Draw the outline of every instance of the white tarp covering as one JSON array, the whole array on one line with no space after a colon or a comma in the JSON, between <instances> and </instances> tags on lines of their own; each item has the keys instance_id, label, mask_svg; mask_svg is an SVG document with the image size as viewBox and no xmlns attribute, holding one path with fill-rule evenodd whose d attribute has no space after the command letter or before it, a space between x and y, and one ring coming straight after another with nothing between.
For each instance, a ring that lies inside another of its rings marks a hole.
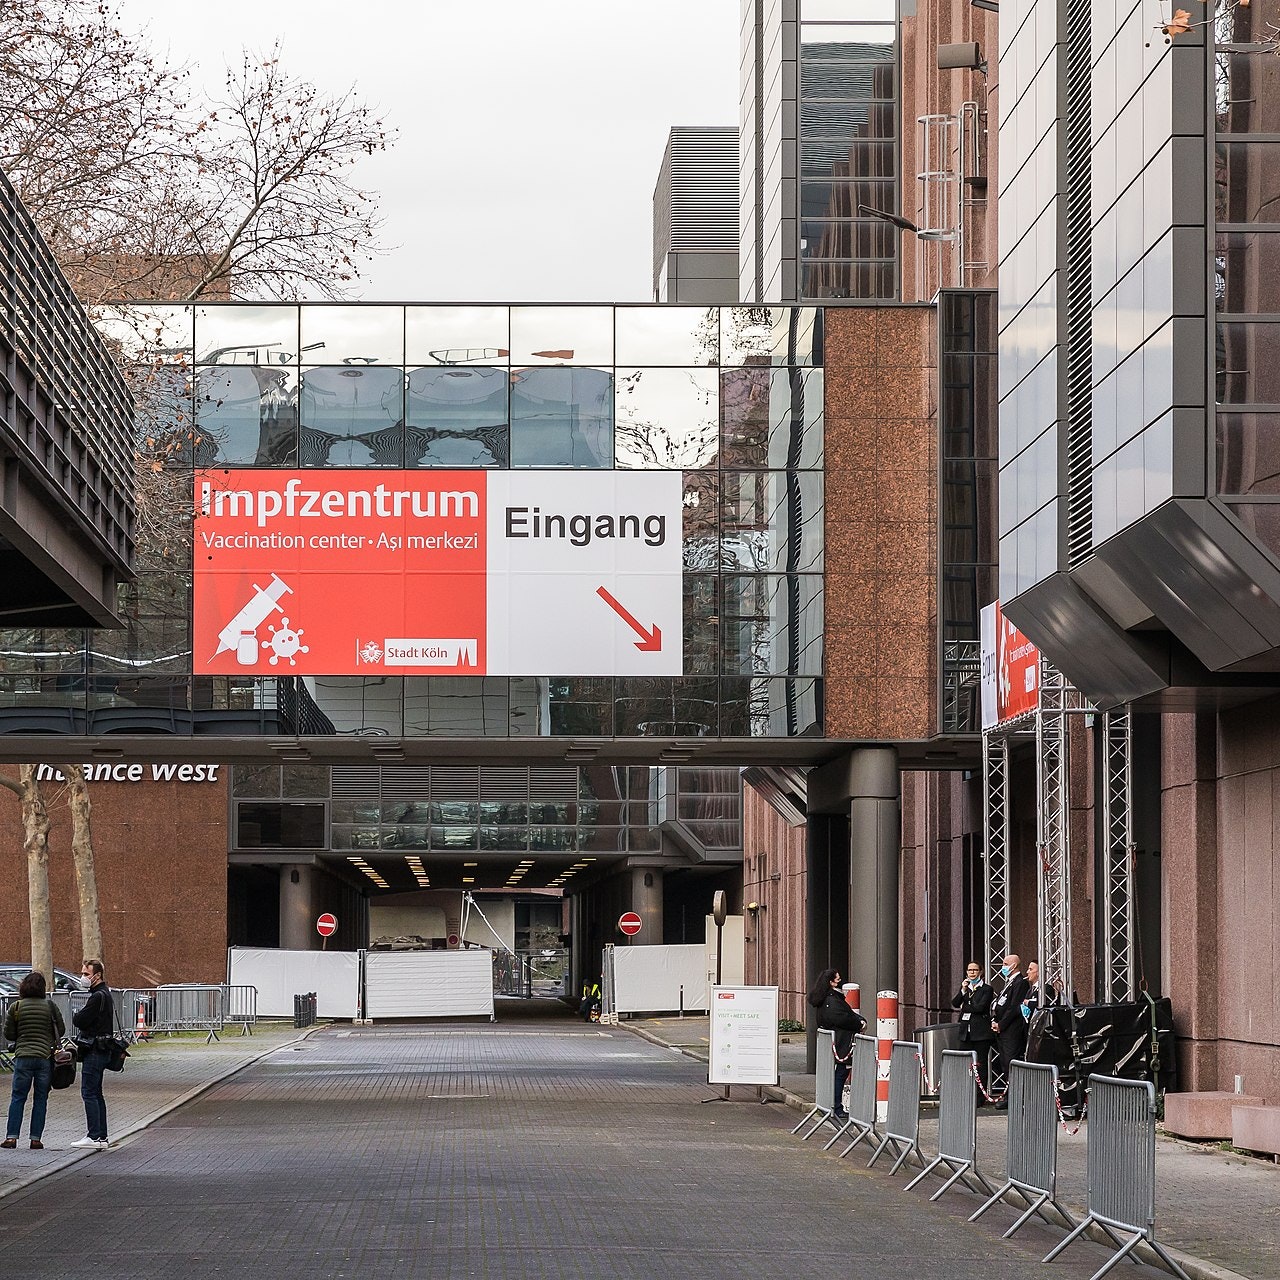
<instances>
[{"instance_id":1,"label":"white tarp covering","mask_svg":"<svg viewBox=\"0 0 1280 1280\"><path fill-rule=\"evenodd\" d=\"M370 1018L454 1017L494 1014L492 952L487 949L367 952L365 958L366 1016Z\"/></svg>"},{"instance_id":2,"label":"white tarp covering","mask_svg":"<svg viewBox=\"0 0 1280 1280\"><path fill-rule=\"evenodd\" d=\"M317 997L317 1015L326 1018L354 1019L359 1016L360 965L358 952L283 950L279 949L231 948L228 953L228 983L254 985L257 989L257 1012L260 1017L294 1017L294 995L315 991Z\"/></svg>"},{"instance_id":3,"label":"white tarp covering","mask_svg":"<svg viewBox=\"0 0 1280 1280\"><path fill-rule=\"evenodd\" d=\"M618 1013L706 1010L708 1006L708 988L705 945L680 945L614 946L613 951L613 1012Z\"/></svg>"}]
</instances>

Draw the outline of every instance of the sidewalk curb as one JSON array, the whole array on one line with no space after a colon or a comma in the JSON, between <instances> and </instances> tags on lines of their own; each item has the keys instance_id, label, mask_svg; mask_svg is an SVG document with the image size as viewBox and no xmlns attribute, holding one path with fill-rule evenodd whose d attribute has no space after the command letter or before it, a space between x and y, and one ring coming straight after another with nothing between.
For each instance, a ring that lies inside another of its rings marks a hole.
<instances>
[{"instance_id":1,"label":"sidewalk curb","mask_svg":"<svg viewBox=\"0 0 1280 1280\"><path fill-rule=\"evenodd\" d=\"M1240 1273L1189 1255L1162 1241L1163 1247L1192 1280L1255 1280ZM808 1112L814 1107L812 1102L784 1087L762 1085L763 1096L780 1102L797 1111ZM620 1022L619 1026L657 1046L676 1051L695 1060L703 1062L709 1061L709 1052L698 1052L682 1046L671 1045L646 1030ZM1145 1263L1165 1270L1157 1255L1145 1245L1141 1245L1133 1252ZM1112 1245L1100 1229L1094 1228L1087 1234L1099 1243ZM1065 1206L1080 1219L1086 1216L1085 1211L1076 1205Z\"/></svg>"},{"instance_id":2,"label":"sidewalk curb","mask_svg":"<svg viewBox=\"0 0 1280 1280\"><path fill-rule=\"evenodd\" d=\"M218 1075L190 1088L184 1093L162 1105L129 1127L117 1138L112 1140L111 1151L165 1116L222 1082L278 1051L296 1046L324 1028L317 1024L293 1039L273 1046L225 1070ZM19 1178L0 1190L0 1201L15 1194L87 1158L104 1154L99 1151L84 1150L68 1152L65 1157Z\"/></svg>"}]
</instances>

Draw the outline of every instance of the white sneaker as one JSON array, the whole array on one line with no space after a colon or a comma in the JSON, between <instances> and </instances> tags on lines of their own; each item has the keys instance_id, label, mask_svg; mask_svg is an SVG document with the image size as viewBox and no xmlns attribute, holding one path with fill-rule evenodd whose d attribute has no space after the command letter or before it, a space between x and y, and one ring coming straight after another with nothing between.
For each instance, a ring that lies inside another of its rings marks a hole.
<instances>
[{"instance_id":1,"label":"white sneaker","mask_svg":"<svg viewBox=\"0 0 1280 1280\"><path fill-rule=\"evenodd\" d=\"M92 1149L98 1149L107 1144L101 1143L95 1139L87 1136L70 1144L73 1148Z\"/></svg>"}]
</instances>

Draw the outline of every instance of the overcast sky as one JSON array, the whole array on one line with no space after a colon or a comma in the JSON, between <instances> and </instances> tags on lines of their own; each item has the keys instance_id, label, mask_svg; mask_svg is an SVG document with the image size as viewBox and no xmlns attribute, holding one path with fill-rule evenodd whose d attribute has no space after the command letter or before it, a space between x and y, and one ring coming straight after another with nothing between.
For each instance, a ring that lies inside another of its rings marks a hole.
<instances>
[{"instance_id":1,"label":"overcast sky","mask_svg":"<svg viewBox=\"0 0 1280 1280\"><path fill-rule=\"evenodd\" d=\"M652 191L670 125L737 124L738 0L372 0L340 4L327 0L220 0L212 7L161 0L118 0L124 25L148 30L151 45L216 90L242 47L266 51L280 37L286 69L336 93L352 85L399 133L394 149L360 164L358 181L381 196L386 254L370 263L358 296L384 300L648 300L652 290Z\"/></svg>"}]
</instances>

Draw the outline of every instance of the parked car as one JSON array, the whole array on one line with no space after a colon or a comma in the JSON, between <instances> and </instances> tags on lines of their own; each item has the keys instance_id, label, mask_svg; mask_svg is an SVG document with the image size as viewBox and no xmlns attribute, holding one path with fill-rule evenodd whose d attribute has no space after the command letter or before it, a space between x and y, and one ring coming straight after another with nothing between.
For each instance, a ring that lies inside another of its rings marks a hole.
<instances>
[{"instance_id":1,"label":"parked car","mask_svg":"<svg viewBox=\"0 0 1280 1280\"><path fill-rule=\"evenodd\" d=\"M11 985L15 993L22 978L31 971L29 963L0 962L0 982L7 986ZM87 984L80 976L55 967L52 989L58 991L74 991L87 989Z\"/></svg>"}]
</instances>

